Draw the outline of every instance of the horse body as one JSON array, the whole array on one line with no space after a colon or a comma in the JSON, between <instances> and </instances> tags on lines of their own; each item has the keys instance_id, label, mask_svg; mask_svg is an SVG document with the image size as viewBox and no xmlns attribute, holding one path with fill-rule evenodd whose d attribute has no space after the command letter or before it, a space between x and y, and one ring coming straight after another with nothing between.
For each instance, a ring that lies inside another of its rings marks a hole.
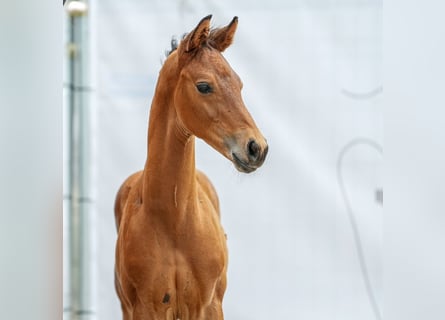
<instances>
[{"instance_id":1,"label":"horse body","mask_svg":"<svg viewBox=\"0 0 445 320\"><path fill-rule=\"evenodd\" d=\"M262 164L267 152L267 145L244 106L240 94L241 82L220 53L231 43L237 24L236 18L226 27L210 32L209 27L210 16L203 19L193 31L181 41L179 48L170 54L161 70L152 104L149 123L148 154L144 170L131 175L121 186L116 199L115 212L118 237L116 248L115 285L122 307L124 319L203 320L223 319L222 301L226 286L226 276L228 256L224 231L220 223L219 202L214 188L206 176L195 169L195 136L200 137L232 161L238 170L250 173Z\"/></svg>"}]
</instances>

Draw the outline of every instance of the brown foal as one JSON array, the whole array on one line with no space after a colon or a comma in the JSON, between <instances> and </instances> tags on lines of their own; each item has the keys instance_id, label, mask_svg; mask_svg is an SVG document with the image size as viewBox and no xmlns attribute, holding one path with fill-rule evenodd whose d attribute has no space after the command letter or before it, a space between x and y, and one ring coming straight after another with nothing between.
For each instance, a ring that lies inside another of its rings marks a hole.
<instances>
[{"instance_id":1,"label":"brown foal","mask_svg":"<svg viewBox=\"0 0 445 320\"><path fill-rule=\"evenodd\" d=\"M206 176L195 169L195 136L202 139L231 161L239 171L247 173L252 172L263 164L269 147L245 106L241 96L242 82L221 54L232 43L238 22L237 16L227 26L210 30L211 16L207 16L192 30L168 56L160 72L150 112L148 136L148 154L144 169L128 177L118 192L115 204L115 213L118 236L116 248L115 283L125 319L174 320L223 320L222 301L226 286L226 276L228 255L225 234L220 222L218 197L211 183Z\"/></svg>"}]
</instances>

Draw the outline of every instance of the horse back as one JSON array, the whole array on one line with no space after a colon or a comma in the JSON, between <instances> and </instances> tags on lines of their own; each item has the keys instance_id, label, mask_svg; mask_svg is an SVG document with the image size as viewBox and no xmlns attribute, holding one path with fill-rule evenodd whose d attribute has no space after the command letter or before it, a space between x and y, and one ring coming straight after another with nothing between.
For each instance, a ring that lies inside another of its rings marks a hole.
<instances>
[{"instance_id":1,"label":"horse back","mask_svg":"<svg viewBox=\"0 0 445 320\"><path fill-rule=\"evenodd\" d=\"M127 178L121 186L116 196L114 210L115 216L115 220L117 231L119 228L124 210L127 200L131 190L135 187L136 183L142 178L143 171L138 171Z\"/></svg>"},{"instance_id":2,"label":"horse back","mask_svg":"<svg viewBox=\"0 0 445 320\"><path fill-rule=\"evenodd\" d=\"M203 192L206 194L216 211L218 215L219 217L220 215L220 209L218 196L216 191L213 185L207 176L202 172L198 170L196 170L196 177L198 184Z\"/></svg>"}]
</instances>

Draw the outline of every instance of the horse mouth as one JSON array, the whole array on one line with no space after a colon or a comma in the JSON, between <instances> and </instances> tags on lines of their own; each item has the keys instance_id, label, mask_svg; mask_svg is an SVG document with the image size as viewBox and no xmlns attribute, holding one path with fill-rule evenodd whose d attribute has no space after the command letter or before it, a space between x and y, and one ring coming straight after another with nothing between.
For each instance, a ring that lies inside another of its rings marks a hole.
<instances>
[{"instance_id":1,"label":"horse mouth","mask_svg":"<svg viewBox=\"0 0 445 320\"><path fill-rule=\"evenodd\" d=\"M232 153L233 162L235 166L237 169L238 170L245 173L250 173L256 170L258 168L254 167L250 166L250 165L242 160L234 153Z\"/></svg>"}]
</instances>

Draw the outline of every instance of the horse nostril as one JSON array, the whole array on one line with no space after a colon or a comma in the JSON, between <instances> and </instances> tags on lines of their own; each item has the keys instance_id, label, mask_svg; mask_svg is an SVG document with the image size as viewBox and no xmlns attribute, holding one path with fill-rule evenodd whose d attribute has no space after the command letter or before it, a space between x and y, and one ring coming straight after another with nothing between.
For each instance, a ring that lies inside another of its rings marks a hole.
<instances>
[{"instance_id":1,"label":"horse nostril","mask_svg":"<svg viewBox=\"0 0 445 320\"><path fill-rule=\"evenodd\" d=\"M260 146L253 140L251 140L248 144L248 153L250 158L255 161L258 160L260 153Z\"/></svg>"}]
</instances>

